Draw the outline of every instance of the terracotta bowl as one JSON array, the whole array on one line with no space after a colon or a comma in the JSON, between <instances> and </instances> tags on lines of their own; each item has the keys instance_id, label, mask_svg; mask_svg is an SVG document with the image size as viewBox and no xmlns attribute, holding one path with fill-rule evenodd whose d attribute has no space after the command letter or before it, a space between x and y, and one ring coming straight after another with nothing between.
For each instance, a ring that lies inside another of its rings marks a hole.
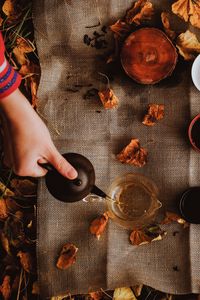
<instances>
[{"instance_id":1,"label":"terracotta bowl","mask_svg":"<svg viewBox=\"0 0 200 300\"><path fill-rule=\"evenodd\" d=\"M124 43L121 53L121 62L124 69L127 75L139 83L144 84L154 84L171 75L176 65L178 55L175 47L166 35L165 33L158 29L154 28L143 28L134 32L128 36Z\"/></svg>"}]
</instances>

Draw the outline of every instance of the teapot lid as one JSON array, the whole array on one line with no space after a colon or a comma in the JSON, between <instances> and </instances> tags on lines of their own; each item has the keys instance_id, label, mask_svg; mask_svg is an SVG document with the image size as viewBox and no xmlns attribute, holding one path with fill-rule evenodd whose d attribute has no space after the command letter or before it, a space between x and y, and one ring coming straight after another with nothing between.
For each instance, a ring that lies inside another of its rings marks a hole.
<instances>
[{"instance_id":1,"label":"teapot lid","mask_svg":"<svg viewBox=\"0 0 200 300\"><path fill-rule=\"evenodd\" d=\"M91 162L87 158L82 155L75 153L66 153L62 155L77 171L78 175L76 179L72 180L66 178L60 174L59 174L57 170L53 168L53 169L46 174L45 178L47 187L50 193L57 199L64 202L76 202L81 200L87 196L91 191L94 186L95 182L95 173L94 168Z\"/></svg>"}]
</instances>

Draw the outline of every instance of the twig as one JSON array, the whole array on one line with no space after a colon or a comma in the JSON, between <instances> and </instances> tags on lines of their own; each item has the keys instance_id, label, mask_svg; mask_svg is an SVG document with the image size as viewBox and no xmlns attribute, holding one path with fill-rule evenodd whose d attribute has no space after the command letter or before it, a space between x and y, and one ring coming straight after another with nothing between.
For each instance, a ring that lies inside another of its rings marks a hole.
<instances>
[{"instance_id":1,"label":"twig","mask_svg":"<svg viewBox=\"0 0 200 300\"><path fill-rule=\"evenodd\" d=\"M101 288L100 290L108 297L111 299L113 298L108 294Z\"/></svg>"},{"instance_id":2,"label":"twig","mask_svg":"<svg viewBox=\"0 0 200 300\"><path fill-rule=\"evenodd\" d=\"M23 268L21 268L20 276L18 289L17 294L16 300L19 300L20 293L22 281L22 277L24 270L23 272Z\"/></svg>"}]
</instances>

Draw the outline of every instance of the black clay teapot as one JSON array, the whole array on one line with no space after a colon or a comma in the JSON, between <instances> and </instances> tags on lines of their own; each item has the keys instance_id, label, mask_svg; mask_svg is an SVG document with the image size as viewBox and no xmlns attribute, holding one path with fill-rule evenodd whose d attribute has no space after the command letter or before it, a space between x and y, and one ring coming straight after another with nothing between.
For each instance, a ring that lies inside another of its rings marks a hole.
<instances>
[{"instance_id":1,"label":"black clay teapot","mask_svg":"<svg viewBox=\"0 0 200 300\"><path fill-rule=\"evenodd\" d=\"M95 194L97 197L104 198L106 197L106 194L98 188L95 184L95 173L94 168L91 162L87 158L80 154L74 153L66 153L62 155L77 171L78 175L76 179L72 180L66 178L60 174L58 172L50 163L40 164L42 167L48 170L48 172L45 177L47 187L50 193L57 199L64 202L76 202L84 199L91 194Z\"/></svg>"}]
</instances>

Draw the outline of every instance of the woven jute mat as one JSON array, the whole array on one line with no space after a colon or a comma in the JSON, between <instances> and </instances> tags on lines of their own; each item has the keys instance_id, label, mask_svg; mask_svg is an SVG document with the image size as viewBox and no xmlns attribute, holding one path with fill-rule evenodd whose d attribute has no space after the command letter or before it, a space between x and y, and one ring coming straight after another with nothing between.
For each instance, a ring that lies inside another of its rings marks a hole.
<instances>
[{"instance_id":1,"label":"woven jute mat","mask_svg":"<svg viewBox=\"0 0 200 300\"><path fill-rule=\"evenodd\" d=\"M175 209L180 194L188 187L199 184L199 168L200 156L190 149L187 139L187 127L191 118L200 112L199 94L191 84L190 65L179 62L172 77L154 86L139 85L128 78L120 68L112 71L112 87L120 100L120 105L117 110L105 111L97 99L83 99L89 85L100 90L105 87L99 72L106 73L111 72L101 58L109 49L97 50L84 44L83 39L84 34L92 35L94 30L100 31L102 25L108 25L124 15L126 9L132 5L133 0L81 0L77 1L51 0L35 0L34 5L34 14L35 34L42 72L39 90L39 112L46 120L54 141L60 152L78 152L88 157L94 165L98 186L105 190L116 176L129 172L139 172L153 179L159 188L161 201L164 209ZM200 292L200 229L198 225L192 225L187 230L178 225L169 225L167 237L161 241L139 247L133 247L129 242L129 232L110 222L107 230L100 240L95 239L88 231L90 221L106 209L104 203L87 204L82 202L67 204L55 200L47 191L44 180L41 179L38 194L38 242L37 247L39 276L42 298L68 293L82 293L101 288L109 289L143 283L168 293L179 293ZM139 170L133 167L121 164L113 158L133 137L138 137L142 145L147 145L149 156L147 165ZM63 245L67 241L75 244L79 249L76 264L65 272L55 268L56 259ZM145 127L140 121L149 103L165 103L165 119L152 128ZM158 12L169 7L171 1L153 1ZM111 34L107 33L106 38L111 49L112 45ZM85 28L97 24L100 20L101 26L94 28ZM178 271L174 271L174 266L178 266ZM179 234L172 235L175 230Z\"/></svg>"}]
</instances>

